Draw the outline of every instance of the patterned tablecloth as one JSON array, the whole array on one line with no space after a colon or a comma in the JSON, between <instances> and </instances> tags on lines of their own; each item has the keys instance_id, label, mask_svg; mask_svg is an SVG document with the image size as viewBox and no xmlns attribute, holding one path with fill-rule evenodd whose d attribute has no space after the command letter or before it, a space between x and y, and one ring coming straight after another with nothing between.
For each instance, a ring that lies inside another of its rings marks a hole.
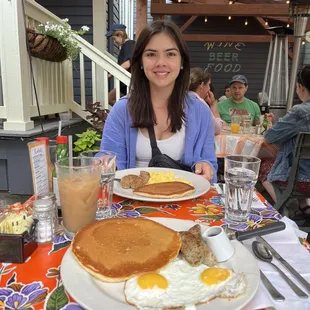
<instances>
[{"instance_id":1,"label":"patterned tablecloth","mask_svg":"<svg viewBox=\"0 0 310 310\"><path fill-rule=\"evenodd\" d=\"M6 310L19 309L28 310L33 309L62 310L83 310L68 294L65 290L60 277L60 267L62 258L70 244L70 240L67 239L61 227L59 227L53 242L46 245L40 245L28 259L24 264L12 264L0 263L0 275L1 279L0 296L0 308ZM247 221L243 223L236 223L225 220L223 206L220 198L213 187L209 192L202 196L196 199L170 204L160 203L153 203L130 200L115 196L113 207L117 212L119 217L138 217L142 216L153 217L162 217L184 219L188 219L200 223L206 223L212 226L228 224L228 228L239 230L247 230L257 228L278 221L282 216L274 210L271 205L260 196L266 208L262 208L253 210ZM304 246L309 246L305 242Z\"/></svg>"},{"instance_id":2,"label":"patterned tablecloth","mask_svg":"<svg viewBox=\"0 0 310 310\"><path fill-rule=\"evenodd\" d=\"M233 134L227 131L222 131L222 133L215 136L215 140L216 156L219 158L225 157L227 155L244 155L257 156L260 158L273 158L277 155L277 150L275 146L267 143L262 135L250 134Z\"/></svg>"}]
</instances>

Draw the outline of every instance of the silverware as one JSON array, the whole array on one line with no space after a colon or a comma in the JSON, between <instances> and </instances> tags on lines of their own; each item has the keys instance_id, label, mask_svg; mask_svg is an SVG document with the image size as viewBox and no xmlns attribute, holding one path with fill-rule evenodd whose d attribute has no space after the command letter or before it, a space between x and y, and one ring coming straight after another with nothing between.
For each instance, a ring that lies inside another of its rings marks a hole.
<instances>
[{"instance_id":1,"label":"silverware","mask_svg":"<svg viewBox=\"0 0 310 310\"><path fill-rule=\"evenodd\" d=\"M260 269L260 273L261 279L264 285L270 294L272 298L276 301L284 301L285 299L285 298L273 285L261 270Z\"/></svg>"},{"instance_id":2,"label":"silverware","mask_svg":"<svg viewBox=\"0 0 310 310\"><path fill-rule=\"evenodd\" d=\"M277 270L282 277L288 284L295 293L301 298L308 298L308 295L305 293L291 280L286 275L279 267L272 262L273 261L273 257L269 250L265 247L263 243L256 241L255 240L252 244L252 248L255 255L257 257L261 260L270 264Z\"/></svg>"},{"instance_id":3,"label":"silverware","mask_svg":"<svg viewBox=\"0 0 310 310\"><path fill-rule=\"evenodd\" d=\"M277 222L259 228L247 231L242 232L240 231L235 231L230 229L226 226L224 229L230 239L236 239L239 241L241 241L253 238L258 236L262 236L265 235L284 230L286 226L284 222Z\"/></svg>"},{"instance_id":4,"label":"silverware","mask_svg":"<svg viewBox=\"0 0 310 310\"><path fill-rule=\"evenodd\" d=\"M258 240L262 242L277 260L279 260L282 265L285 266L288 271L305 287L310 294L310 284L284 259L283 258L266 240L261 237L257 237Z\"/></svg>"}]
</instances>

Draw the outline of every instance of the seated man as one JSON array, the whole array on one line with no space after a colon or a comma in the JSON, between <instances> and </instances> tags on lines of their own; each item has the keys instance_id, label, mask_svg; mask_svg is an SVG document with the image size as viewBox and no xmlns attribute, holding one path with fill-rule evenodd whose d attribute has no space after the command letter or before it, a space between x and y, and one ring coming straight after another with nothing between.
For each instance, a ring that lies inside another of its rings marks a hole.
<instances>
[{"instance_id":1,"label":"seated man","mask_svg":"<svg viewBox=\"0 0 310 310\"><path fill-rule=\"evenodd\" d=\"M231 97L228 98L222 101L218 104L218 108L220 115L221 119L227 123L231 123L231 115L252 115L253 124L255 125L260 123L260 117L261 115L259 107L257 103L245 97L245 94L248 88L248 83L246 77L242 75L234 75L230 83Z\"/></svg>"}]
</instances>

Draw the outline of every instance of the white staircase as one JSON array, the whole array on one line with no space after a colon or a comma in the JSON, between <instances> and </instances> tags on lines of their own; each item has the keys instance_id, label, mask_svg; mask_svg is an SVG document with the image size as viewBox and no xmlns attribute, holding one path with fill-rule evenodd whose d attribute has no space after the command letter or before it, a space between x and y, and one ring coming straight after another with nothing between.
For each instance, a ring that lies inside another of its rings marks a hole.
<instances>
[{"instance_id":1,"label":"white staircase","mask_svg":"<svg viewBox=\"0 0 310 310\"><path fill-rule=\"evenodd\" d=\"M34 127L31 117L38 116L38 110L33 85L31 81L31 71L29 59L26 48L26 39L24 27L35 27L39 24L48 21L56 23L63 23L59 18L32 0L24 0L24 9L20 0L0 1L0 61L3 96L3 102L0 98L0 119L4 119L4 130L25 131ZM72 62L68 60L58 63L50 62L32 57L32 65L41 115L45 115L63 112L71 110L86 120L87 113L84 111L86 102L85 87L85 57L89 58L91 62L92 90L92 102L100 101L104 109L108 107L108 72L114 76L114 84L118 99L120 95L120 81L128 86L130 81L130 74L118 65L114 58L109 53L100 51L81 37L75 36L81 49L79 58L80 102L74 102Z\"/></svg>"}]
</instances>

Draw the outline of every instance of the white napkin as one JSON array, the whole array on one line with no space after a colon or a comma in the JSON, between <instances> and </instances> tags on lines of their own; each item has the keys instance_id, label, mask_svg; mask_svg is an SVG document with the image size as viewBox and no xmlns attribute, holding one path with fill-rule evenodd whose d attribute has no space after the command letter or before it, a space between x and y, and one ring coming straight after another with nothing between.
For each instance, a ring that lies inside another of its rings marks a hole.
<instances>
[{"instance_id":1,"label":"white napkin","mask_svg":"<svg viewBox=\"0 0 310 310\"><path fill-rule=\"evenodd\" d=\"M267 208L266 206L260 199L257 195L255 191L253 193L252 203L251 208L256 209L263 209ZM223 204L225 204L225 194L226 184L222 184L223 188L223 191L222 188L218 185L220 184L215 183L214 186L216 190L220 196Z\"/></svg>"},{"instance_id":2,"label":"white napkin","mask_svg":"<svg viewBox=\"0 0 310 310\"><path fill-rule=\"evenodd\" d=\"M243 310L251 310L260 309L268 307L273 307L278 310L299 310L310 309L310 293L299 282L280 262L275 259L273 261L287 276L307 294L309 295L309 299L303 299L298 297L281 277L277 271L269 263L263 262L257 259L260 268L270 281L286 299L284 302L277 302L273 300L267 290L261 282L257 293L253 299ZM286 217L281 220L286 223L286 229L282 231L263 237L286 261L310 283L310 254L306 248L300 244L298 237L307 237L306 233L300 231L295 223ZM251 239L243 242L243 243L252 253L252 244L255 239Z\"/></svg>"}]
</instances>

